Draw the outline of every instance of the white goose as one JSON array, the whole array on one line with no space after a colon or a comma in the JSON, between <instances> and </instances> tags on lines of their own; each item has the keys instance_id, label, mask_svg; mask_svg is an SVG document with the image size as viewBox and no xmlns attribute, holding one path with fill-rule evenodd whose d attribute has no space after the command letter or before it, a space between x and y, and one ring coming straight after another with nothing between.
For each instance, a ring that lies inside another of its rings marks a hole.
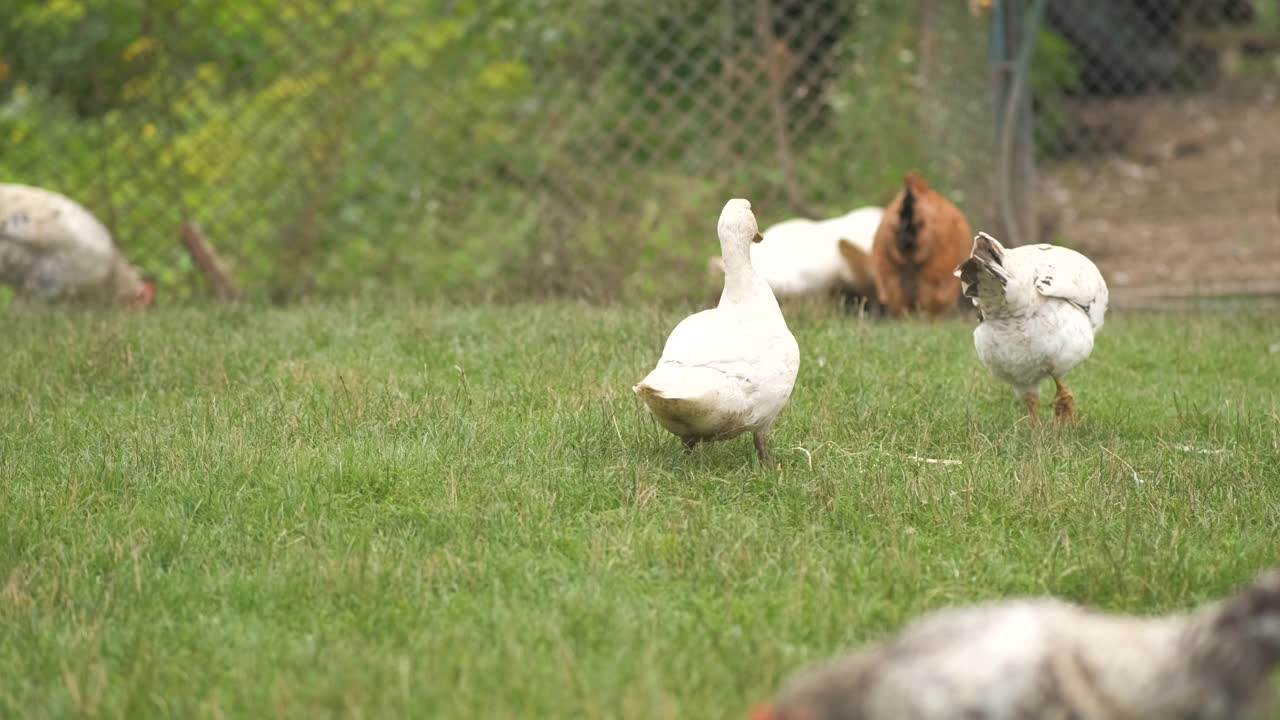
<instances>
[{"instance_id":1,"label":"white goose","mask_svg":"<svg viewBox=\"0 0 1280 720\"><path fill-rule=\"evenodd\" d=\"M1102 327L1109 297L1107 286L1096 266L1086 256L1067 248L1042 243L1007 249L988 234L979 232L970 258L957 269L965 297L970 297L979 309L980 323L973 335L978 357L992 374L1013 386L1022 397L1033 422L1037 417L1041 380L1052 376L1057 388L1054 405L1055 415L1062 420L1075 419L1074 396L1063 380L1067 372L1090 355L1096 332Z\"/></svg>"},{"instance_id":2,"label":"white goose","mask_svg":"<svg viewBox=\"0 0 1280 720\"><path fill-rule=\"evenodd\" d=\"M768 463L767 432L789 398L799 369L799 349L769 285L752 269L750 246L761 239L749 200L735 198L726 202L717 226L725 268L725 285L718 306L687 317L671 332L656 368L632 388L660 424L681 439L688 450L701 441L727 440L749 430L762 463Z\"/></svg>"}]
</instances>

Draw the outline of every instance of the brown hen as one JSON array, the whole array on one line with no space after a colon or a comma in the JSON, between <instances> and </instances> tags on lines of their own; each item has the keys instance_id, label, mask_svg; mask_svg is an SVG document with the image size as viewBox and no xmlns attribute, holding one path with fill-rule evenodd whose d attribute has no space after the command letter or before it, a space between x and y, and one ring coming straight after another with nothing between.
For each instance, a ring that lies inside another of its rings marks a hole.
<instances>
[{"instance_id":1,"label":"brown hen","mask_svg":"<svg viewBox=\"0 0 1280 720\"><path fill-rule=\"evenodd\" d=\"M941 194L930 188L919 172L911 171L904 176L904 187L886 209L874 239L871 262L879 301L890 314L901 318L916 312L935 319L944 316L958 307L960 284L953 271L966 259L972 246L972 231L963 213Z\"/></svg>"}]
</instances>

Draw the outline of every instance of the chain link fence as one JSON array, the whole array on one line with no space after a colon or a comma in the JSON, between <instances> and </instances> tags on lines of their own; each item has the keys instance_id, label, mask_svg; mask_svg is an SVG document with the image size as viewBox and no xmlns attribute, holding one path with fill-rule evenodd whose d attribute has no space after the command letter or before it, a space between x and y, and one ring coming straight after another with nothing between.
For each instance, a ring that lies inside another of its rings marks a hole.
<instances>
[{"instance_id":1,"label":"chain link fence","mask_svg":"<svg viewBox=\"0 0 1280 720\"><path fill-rule=\"evenodd\" d=\"M203 295L209 282L182 241L184 224L199 227L242 292L279 300L391 289L457 298L563 296L599 299L704 297L706 258L717 252L714 223L726 197L748 196L764 226L795 216L829 216L891 199L908 168L919 168L981 228L995 220L993 72L987 36L993 2L949 0L529 0L521 3L420 1L17 0L0 29L0 181L41 185L75 197L109 224L125 252L175 298ZM1179 159L1196 152L1173 131L1146 129L1145 102L1167 103L1171 119L1191 106L1176 129L1197 128L1222 105L1223 74L1267 88L1269 49L1237 44L1238 63L1208 39L1222 28L1274 39L1274 15L1255 7L1215 13L1210 2L1052 0L1029 70L1040 158L1039 234L1071 240L1124 233L1096 227L1098 207L1138 206L1106 188L1137 172L1119 161L1140 146ZM1231 180L1264 188L1262 158L1245 146L1257 166ZM1248 107L1272 107L1261 90L1237 101ZM1105 243L1098 250L1122 261L1126 255Z\"/></svg>"},{"instance_id":2,"label":"chain link fence","mask_svg":"<svg viewBox=\"0 0 1280 720\"><path fill-rule=\"evenodd\" d=\"M1038 147L1042 236L1073 244L1099 261L1120 304L1168 307L1175 296L1280 294L1280 3L1276 0L1050 0L1030 71L1036 98L1035 139Z\"/></svg>"},{"instance_id":3,"label":"chain link fence","mask_svg":"<svg viewBox=\"0 0 1280 720\"><path fill-rule=\"evenodd\" d=\"M179 240L182 223L195 221L246 291L279 298L394 286L463 296L548 294L603 299L631 296L690 296L717 246L713 227L724 198L749 196L764 225L793 216L833 214L889 200L906 168L920 166L963 205L984 206L984 191L971 189L990 131L983 23L964 4L936 1L924 21L914 3L827 0L531 1L525 3L271 0L242 3L85 0L81 2L24 2L6 32L0 116L2 180L49 186L78 199L103 217L125 250L172 293L201 292L202 279Z\"/></svg>"}]
</instances>

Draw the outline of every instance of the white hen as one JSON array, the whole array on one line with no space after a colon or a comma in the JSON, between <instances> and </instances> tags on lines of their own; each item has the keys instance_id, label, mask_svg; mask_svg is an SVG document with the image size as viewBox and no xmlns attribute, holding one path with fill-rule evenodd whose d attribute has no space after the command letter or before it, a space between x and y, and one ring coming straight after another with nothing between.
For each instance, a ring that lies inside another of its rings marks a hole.
<instances>
[{"instance_id":1,"label":"white hen","mask_svg":"<svg viewBox=\"0 0 1280 720\"><path fill-rule=\"evenodd\" d=\"M0 184L0 282L14 287L19 298L43 301L78 301L107 304L114 303L142 306L149 304L153 295L153 286L142 278L117 249L106 227L83 206L64 196L44 189L17 184Z\"/></svg>"},{"instance_id":2,"label":"white hen","mask_svg":"<svg viewBox=\"0 0 1280 720\"><path fill-rule=\"evenodd\" d=\"M751 247L751 257L753 265L779 299L808 296L844 289L867 297L874 296L874 283L870 263L871 247L883 213L883 208L869 206L854 210L843 215L819 221L801 218L790 219L773 225L763 231L763 241ZM723 273L723 259L717 255L711 259L710 266L714 271Z\"/></svg>"},{"instance_id":3,"label":"white hen","mask_svg":"<svg viewBox=\"0 0 1280 720\"><path fill-rule=\"evenodd\" d=\"M1108 288L1096 266L1085 256L1069 248L1040 244L1007 249L986 233L978 233L971 256L957 270L965 294L979 308L980 324L974 331L974 342L979 358L992 374L1010 384L1020 394L1033 421L1037 418L1041 380L1051 376L1057 386L1054 407L1056 417L1067 421L1075 418L1074 396L1063 380L1067 373L1091 354L1096 332L1102 327L1108 302Z\"/></svg>"},{"instance_id":4,"label":"white hen","mask_svg":"<svg viewBox=\"0 0 1280 720\"><path fill-rule=\"evenodd\" d=\"M1154 618L1107 614L1051 599L1022 599L937 611L912 623L895 638L799 674L770 704L755 709L753 720L1019 720L1039 718L1114 720L1260 720L1266 716L1274 692L1269 678L1280 659L1280 570L1271 570L1227 600L1187 613Z\"/></svg>"},{"instance_id":5,"label":"white hen","mask_svg":"<svg viewBox=\"0 0 1280 720\"><path fill-rule=\"evenodd\" d=\"M632 388L662 426L680 438L688 449L700 442L728 439L750 431L762 464L768 462L767 433L790 397L799 368L799 348L768 285L753 269L749 249L760 237L750 203L743 198L726 202L717 226L725 268L725 286L717 307L687 317L671 332L656 368Z\"/></svg>"}]
</instances>

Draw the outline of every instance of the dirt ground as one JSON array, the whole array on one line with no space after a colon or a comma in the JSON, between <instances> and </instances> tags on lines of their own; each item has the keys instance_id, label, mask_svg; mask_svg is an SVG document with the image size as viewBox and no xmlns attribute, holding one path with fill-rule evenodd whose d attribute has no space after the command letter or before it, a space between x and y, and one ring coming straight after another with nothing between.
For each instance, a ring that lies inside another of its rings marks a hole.
<instances>
[{"instance_id":1,"label":"dirt ground","mask_svg":"<svg viewBox=\"0 0 1280 720\"><path fill-rule=\"evenodd\" d=\"M1094 258L1106 277L1117 305L1145 305L1159 297L1230 295L1280 296L1280 81L1252 81L1193 96L1152 96L1092 102L1079 110L1088 127L1104 132L1105 151L1085 159L1041 163L1041 214L1050 219L1054 235Z\"/></svg>"}]
</instances>

